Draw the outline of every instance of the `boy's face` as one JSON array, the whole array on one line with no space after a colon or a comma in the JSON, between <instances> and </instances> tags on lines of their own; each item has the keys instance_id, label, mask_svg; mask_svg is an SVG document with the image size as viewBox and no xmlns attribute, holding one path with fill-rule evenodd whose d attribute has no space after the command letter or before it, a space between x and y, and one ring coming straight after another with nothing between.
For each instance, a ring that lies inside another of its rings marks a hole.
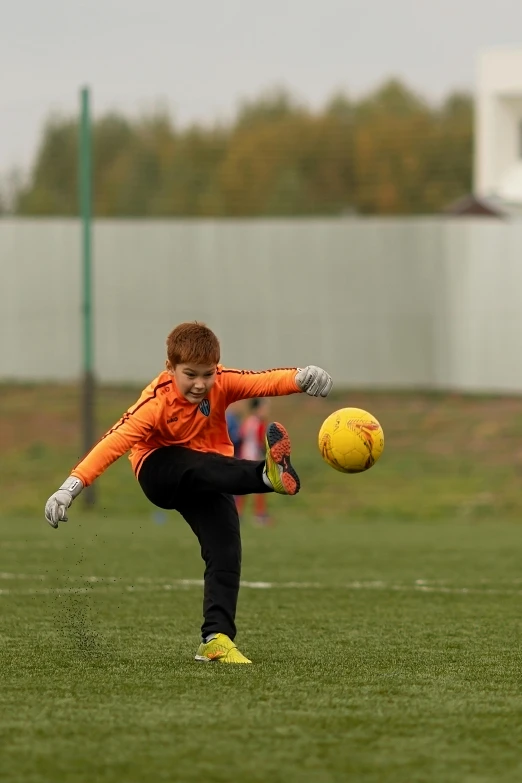
<instances>
[{"instance_id":1,"label":"boy's face","mask_svg":"<svg viewBox=\"0 0 522 783\"><path fill-rule=\"evenodd\" d=\"M176 384L180 393L191 403L198 404L207 396L215 382L217 368L215 364L207 365L203 365L188 363L176 365L171 371L175 378Z\"/></svg>"}]
</instances>

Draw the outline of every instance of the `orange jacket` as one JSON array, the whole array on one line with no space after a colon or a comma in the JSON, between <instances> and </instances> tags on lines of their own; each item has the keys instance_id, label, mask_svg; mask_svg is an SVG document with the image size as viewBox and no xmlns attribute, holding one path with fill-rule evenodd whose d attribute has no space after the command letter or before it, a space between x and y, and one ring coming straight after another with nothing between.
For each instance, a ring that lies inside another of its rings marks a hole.
<instances>
[{"instance_id":1,"label":"orange jacket","mask_svg":"<svg viewBox=\"0 0 522 783\"><path fill-rule=\"evenodd\" d=\"M115 461L130 449L130 461L136 477L145 458L157 448L177 444L197 451L218 453L227 456L233 456L233 447L228 434L225 412L228 406L235 401L248 398L281 396L301 392L294 379L298 368L267 370L261 372L230 369L218 365L215 382L208 396L199 405L189 402L179 393L173 376L167 372L163 372L146 387L138 400L100 440L74 468L71 474L88 486Z\"/></svg>"}]
</instances>

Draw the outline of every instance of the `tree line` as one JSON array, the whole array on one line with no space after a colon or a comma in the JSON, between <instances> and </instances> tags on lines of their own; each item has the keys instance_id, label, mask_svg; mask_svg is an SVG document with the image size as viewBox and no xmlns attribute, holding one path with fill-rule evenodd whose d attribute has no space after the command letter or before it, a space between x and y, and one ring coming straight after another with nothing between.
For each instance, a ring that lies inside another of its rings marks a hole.
<instances>
[{"instance_id":1,"label":"tree line","mask_svg":"<svg viewBox=\"0 0 522 783\"><path fill-rule=\"evenodd\" d=\"M106 217L173 217L383 215L428 214L438 212L471 189L473 102L470 94L452 93L436 107L395 79L357 100L338 93L318 112L303 106L286 91L271 91L241 105L232 123L178 129L170 117L162 112L134 120L112 112L93 121L93 214ZM66 216L78 214L78 119L54 118L47 122L29 179L13 196L14 213L19 215Z\"/></svg>"}]
</instances>

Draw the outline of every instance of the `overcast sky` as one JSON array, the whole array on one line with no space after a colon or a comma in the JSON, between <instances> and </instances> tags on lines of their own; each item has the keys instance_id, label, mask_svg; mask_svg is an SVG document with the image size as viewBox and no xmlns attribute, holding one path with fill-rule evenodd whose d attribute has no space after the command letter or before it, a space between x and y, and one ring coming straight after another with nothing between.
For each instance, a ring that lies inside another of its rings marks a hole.
<instances>
[{"instance_id":1,"label":"overcast sky","mask_svg":"<svg viewBox=\"0 0 522 783\"><path fill-rule=\"evenodd\" d=\"M286 86L312 107L320 106L339 88L357 96L393 75L403 78L411 87L436 100L452 89L473 89L478 50L499 45L522 45L522 0L291 0L65 0L0 0L0 172L14 165L28 166L34 157L44 120L52 112L72 113L77 109L79 87L84 84L91 86L95 113L115 108L134 114L162 105L181 123L231 117L241 97L251 97L274 85Z\"/></svg>"}]
</instances>

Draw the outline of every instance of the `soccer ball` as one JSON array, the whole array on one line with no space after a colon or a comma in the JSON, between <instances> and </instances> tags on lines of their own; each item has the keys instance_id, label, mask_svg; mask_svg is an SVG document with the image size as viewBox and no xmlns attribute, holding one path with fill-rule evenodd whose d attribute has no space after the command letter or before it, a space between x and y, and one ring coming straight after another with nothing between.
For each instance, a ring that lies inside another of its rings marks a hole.
<instances>
[{"instance_id":1,"label":"soccer ball","mask_svg":"<svg viewBox=\"0 0 522 783\"><path fill-rule=\"evenodd\" d=\"M345 473L357 473L362 472L372 467L382 454L384 447L384 436L382 428L378 421L367 411L357 408L343 408L332 413L323 423L319 431L318 442L320 452L327 464L339 471Z\"/></svg>"}]
</instances>

